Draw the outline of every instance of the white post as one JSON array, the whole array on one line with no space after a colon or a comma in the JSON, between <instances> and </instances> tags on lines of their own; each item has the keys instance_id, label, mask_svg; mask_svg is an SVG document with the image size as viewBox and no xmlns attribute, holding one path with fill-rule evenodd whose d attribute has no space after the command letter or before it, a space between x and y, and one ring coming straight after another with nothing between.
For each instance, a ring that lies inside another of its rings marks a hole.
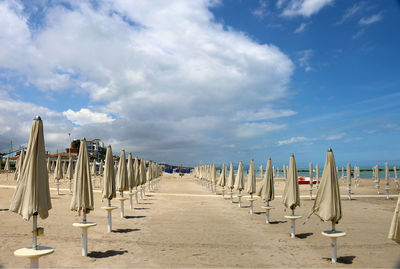
<instances>
[{"instance_id":1,"label":"white post","mask_svg":"<svg viewBox=\"0 0 400 269\"><path fill-rule=\"evenodd\" d=\"M121 218L124 218L124 200L121 200ZM123 199L124 195L123 197L123 192L121 192L121 196Z\"/></svg>"},{"instance_id":2,"label":"white post","mask_svg":"<svg viewBox=\"0 0 400 269\"><path fill-rule=\"evenodd\" d=\"M130 209L133 209L133 200L132 195L128 195L130 196ZM130 194L132 194L132 189L130 189Z\"/></svg>"},{"instance_id":3,"label":"white post","mask_svg":"<svg viewBox=\"0 0 400 269\"><path fill-rule=\"evenodd\" d=\"M239 189L239 195L238 200L239 198L238 203L238 207L241 207L241 192Z\"/></svg>"},{"instance_id":4,"label":"white post","mask_svg":"<svg viewBox=\"0 0 400 269\"><path fill-rule=\"evenodd\" d=\"M231 188L230 195L230 202L233 203L233 192L231 191L233 191Z\"/></svg>"},{"instance_id":5,"label":"white post","mask_svg":"<svg viewBox=\"0 0 400 269\"><path fill-rule=\"evenodd\" d=\"M39 259L37 258L31 258L30 261L30 267L31 269L35 269L39 268Z\"/></svg>"},{"instance_id":6,"label":"white post","mask_svg":"<svg viewBox=\"0 0 400 269\"><path fill-rule=\"evenodd\" d=\"M216 183L214 183L214 190L216 196L217 194L217 190Z\"/></svg>"},{"instance_id":7,"label":"white post","mask_svg":"<svg viewBox=\"0 0 400 269\"><path fill-rule=\"evenodd\" d=\"M291 231L291 238L294 238L295 236L295 220L292 220ZM294 209L292 209L292 216L294 216Z\"/></svg>"},{"instance_id":8,"label":"white post","mask_svg":"<svg viewBox=\"0 0 400 269\"><path fill-rule=\"evenodd\" d=\"M111 232L112 230L112 214L111 210L106 211L109 213L107 213L108 215L108 232ZM108 203L108 207L111 207L111 201L109 198Z\"/></svg>"},{"instance_id":9,"label":"white post","mask_svg":"<svg viewBox=\"0 0 400 269\"><path fill-rule=\"evenodd\" d=\"M33 216L33 234L32 249L37 249L37 214L39 213L35 212Z\"/></svg>"},{"instance_id":10,"label":"white post","mask_svg":"<svg viewBox=\"0 0 400 269\"><path fill-rule=\"evenodd\" d=\"M251 193L250 209L250 214L253 214L253 203L252 198L253 200L253 194Z\"/></svg>"},{"instance_id":11,"label":"white post","mask_svg":"<svg viewBox=\"0 0 400 269\"><path fill-rule=\"evenodd\" d=\"M82 230L82 256L87 256L88 243L87 234L87 229L85 228L83 229ZM87 212L83 211L83 223L86 223L86 213Z\"/></svg>"},{"instance_id":12,"label":"white post","mask_svg":"<svg viewBox=\"0 0 400 269\"><path fill-rule=\"evenodd\" d=\"M69 187L70 193L72 193L72 181L70 178L70 182Z\"/></svg>"},{"instance_id":13,"label":"white post","mask_svg":"<svg viewBox=\"0 0 400 269\"><path fill-rule=\"evenodd\" d=\"M266 209L266 223L269 224L270 222L270 210ZM267 201L266 207L269 207L269 201Z\"/></svg>"},{"instance_id":14,"label":"white post","mask_svg":"<svg viewBox=\"0 0 400 269\"><path fill-rule=\"evenodd\" d=\"M138 191L136 186L135 196L136 202L136 204L138 204Z\"/></svg>"},{"instance_id":15,"label":"white post","mask_svg":"<svg viewBox=\"0 0 400 269\"><path fill-rule=\"evenodd\" d=\"M332 238L332 263L336 263L337 261L337 251L336 238ZM335 224L336 223L332 222L332 231L335 231Z\"/></svg>"},{"instance_id":16,"label":"white post","mask_svg":"<svg viewBox=\"0 0 400 269\"><path fill-rule=\"evenodd\" d=\"M61 194L59 192L59 180L58 178L56 183L57 185L57 195Z\"/></svg>"}]
</instances>

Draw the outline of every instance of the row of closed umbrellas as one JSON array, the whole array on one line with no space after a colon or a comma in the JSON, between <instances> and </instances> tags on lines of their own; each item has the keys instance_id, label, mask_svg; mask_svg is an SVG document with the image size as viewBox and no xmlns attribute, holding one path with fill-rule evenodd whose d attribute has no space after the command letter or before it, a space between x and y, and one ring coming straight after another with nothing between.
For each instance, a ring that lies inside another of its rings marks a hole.
<instances>
[{"instance_id":1,"label":"row of closed umbrellas","mask_svg":"<svg viewBox=\"0 0 400 269\"><path fill-rule=\"evenodd\" d=\"M228 177L226 177L226 168L223 164L219 180L217 180L216 169L214 164L194 167L193 173L197 182L207 187L217 195L216 185L222 186L222 197L224 197L225 187L228 187L231 203L234 188L238 191L238 200L239 208L241 205L241 192L245 189L250 196L250 213L252 213L253 194L262 198L266 203L265 207L267 217L265 222L269 223L269 211L274 208L269 204L274 198L274 174L271 159L268 159L265 173L260 186L256 189L256 181L254 165L254 161L250 161L247 184L244 184L244 175L242 162L239 163L237 173L235 178L233 165L231 162ZM336 262L337 258L336 249L336 238L344 236L345 232L336 231L335 225L339 222L342 217L342 211L339 186L338 177L338 171L333 153L330 148L326 155L325 165L315 200L309 217L313 214L317 215L322 221L331 222L332 226L332 230L328 231L323 231L322 234L332 239L332 262ZM285 207L292 210L292 215L286 216L292 223L292 231L291 236L294 237L294 228L295 220L301 217L294 214L295 207L300 206L300 198L297 169L294 155L291 155L282 200ZM400 244L400 199L399 197L389 233L389 238L394 240ZM312 183L312 175L310 180Z\"/></svg>"},{"instance_id":2,"label":"row of closed umbrellas","mask_svg":"<svg viewBox=\"0 0 400 269\"><path fill-rule=\"evenodd\" d=\"M25 248L17 250L14 254L17 256L27 257L31 259L31 267L38 267L38 257L52 253L54 250L48 247L38 246L37 241L38 230L37 225L37 216L43 219L47 218L52 205L50 197L49 178L45 155L45 148L43 128L43 123L40 117L36 117L33 122L26 154L23 159L21 157L18 173L18 178L16 188L11 201L10 211L17 213L27 222L33 216L33 240L31 248ZM116 197L117 190L123 198L123 192L128 190L133 194L134 187L137 195L138 190L145 192L144 187L147 181L149 190L154 189L157 185L162 172L161 168L158 164L150 162L146 172L145 161L139 161L136 157L134 162L130 153L126 163L125 150L121 152L117 173L115 175L114 164L111 146L108 146L104 167L102 197L109 201ZM87 256L87 229L97 224L86 221L86 217L94 208L93 188L92 184L86 140L82 139L80 145L79 154L76 163L73 179L74 183L70 208L71 211L76 211L80 214L83 213L83 218L82 222L72 225L82 229L82 255ZM70 167L72 167L72 161L70 158ZM55 178L60 177L56 173Z\"/></svg>"}]
</instances>

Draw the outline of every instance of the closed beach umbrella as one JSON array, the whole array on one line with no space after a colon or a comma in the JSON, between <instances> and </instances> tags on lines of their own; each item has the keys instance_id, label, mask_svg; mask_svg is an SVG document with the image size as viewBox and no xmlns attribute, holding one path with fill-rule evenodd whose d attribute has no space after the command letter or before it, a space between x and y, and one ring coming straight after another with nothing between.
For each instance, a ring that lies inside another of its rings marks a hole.
<instances>
[{"instance_id":1,"label":"closed beach umbrella","mask_svg":"<svg viewBox=\"0 0 400 269\"><path fill-rule=\"evenodd\" d=\"M400 244L400 198L399 196L397 203L393 217L389 232L389 234L388 238L393 240L399 244Z\"/></svg>"},{"instance_id":2,"label":"closed beach umbrella","mask_svg":"<svg viewBox=\"0 0 400 269\"><path fill-rule=\"evenodd\" d=\"M267 164L266 170L263 179L262 183L256 194L257 195L267 202L267 206L269 206L269 202L273 200L274 200L274 181L272 165L271 158L269 158Z\"/></svg>"},{"instance_id":3,"label":"closed beach umbrella","mask_svg":"<svg viewBox=\"0 0 400 269\"><path fill-rule=\"evenodd\" d=\"M263 178L263 167L264 166L260 165L259 170L260 178Z\"/></svg>"},{"instance_id":4,"label":"closed beach umbrella","mask_svg":"<svg viewBox=\"0 0 400 269\"><path fill-rule=\"evenodd\" d=\"M55 168L55 162L53 161L51 165L51 172L54 172Z\"/></svg>"},{"instance_id":5,"label":"closed beach umbrella","mask_svg":"<svg viewBox=\"0 0 400 269\"><path fill-rule=\"evenodd\" d=\"M65 159L63 162L62 171L63 169L63 174L65 175L67 171L67 165Z\"/></svg>"},{"instance_id":6,"label":"closed beach umbrella","mask_svg":"<svg viewBox=\"0 0 400 269\"><path fill-rule=\"evenodd\" d=\"M348 195L348 199L351 200L351 165L349 162L347 165L347 185Z\"/></svg>"},{"instance_id":7,"label":"closed beach umbrella","mask_svg":"<svg viewBox=\"0 0 400 269\"><path fill-rule=\"evenodd\" d=\"M253 214L253 201L254 203L253 195L256 191L256 178L254 162L255 161L251 160L249 168L248 178L247 180L246 189L247 193L251 195L251 198L247 200L251 201L250 202L250 214Z\"/></svg>"},{"instance_id":8,"label":"closed beach umbrella","mask_svg":"<svg viewBox=\"0 0 400 269\"><path fill-rule=\"evenodd\" d=\"M312 163L309 163L309 171L310 183L309 181L310 187L310 200L312 200L312 196L313 184L313 167Z\"/></svg>"},{"instance_id":9,"label":"closed beach umbrella","mask_svg":"<svg viewBox=\"0 0 400 269\"><path fill-rule=\"evenodd\" d=\"M99 166L99 174L102 175L103 175L104 167L103 169L104 163L103 165L103 160L101 160Z\"/></svg>"},{"instance_id":10,"label":"closed beach umbrella","mask_svg":"<svg viewBox=\"0 0 400 269\"><path fill-rule=\"evenodd\" d=\"M231 203L233 203L233 199L232 194L233 196L234 182L235 184L234 170L233 163L230 163L230 168L226 186L230 189L230 199Z\"/></svg>"},{"instance_id":11,"label":"closed beach umbrella","mask_svg":"<svg viewBox=\"0 0 400 269\"><path fill-rule=\"evenodd\" d=\"M116 190L120 193L120 197L119 199L121 203L121 216L123 219L124 215L124 201L127 199L124 196L123 192L129 190L128 174L126 160L125 154L125 150L122 150L121 153L119 162L118 169L116 176Z\"/></svg>"},{"instance_id":12,"label":"closed beach umbrella","mask_svg":"<svg viewBox=\"0 0 400 269\"><path fill-rule=\"evenodd\" d=\"M224 163L221 170L221 172L219 180L219 184L221 187L225 187L226 185L226 167Z\"/></svg>"},{"instance_id":13,"label":"closed beach umbrella","mask_svg":"<svg viewBox=\"0 0 400 269\"><path fill-rule=\"evenodd\" d=\"M390 179L390 174L389 167L388 163L385 163L385 183L386 181L385 187L387 198L388 200L389 198L389 193L390 185L389 187Z\"/></svg>"},{"instance_id":14,"label":"closed beach umbrella","mask_svg":"<svg viewBox=\"0 0 400 269\"><path fill-rule=\"evenodd\" d=\"M239 199L238 206L241 207L241 192L244 188L244 180L243 165L241 161L240 160L237 173L235 181L235 189L239 191L238 197Z\"/></svg>"},{"instance_id":15,"label":"closed beach umbrella","mask_svg":"<svg viewBox=\"0 0 400 269\"><path fill-rule=\"evenodd\" d=\"M47 163L47 170L49 174L51 171L51 166L50 159L48 156Z\"/></svg>"},{"instance_id":16,"label":"closed beach umbrella","mask_svg":"<svg viewBox=\"0 0 400 269\"><path fill-rule=\"evenodd\" d=\"M37 247L37 216L39 215L41 219L46 219L49 215L49 211L52 207L50 196L47 168L46 168L44 136L43 129L43 124L41 119L38 115L33 121L25 159L16 188L11 201L10 211L21 215L24 220L27 221L33 216L33 241L32 248L35 250L45 251L49 254L53 252L53 249L46 247ZM38 259L31 259L31 268L38 268Z\"/></svg>"},{"instance_id":17,"label":"closed beach umbrella","mask_svg":"<svg viewBox=\"0 0 400 269\"><path fill-rule=\"evenodd\" d=\"M300 198L299 194L298 177L297 168L294 155L291 155L289 164L288 175L288 179L285 185L283 196L283 203L286 208L289 208L293 210L298 206L300 206Z\"/></svg>"},{"instance_id":18,"label":"closed beach umbrella","mask_svg":"<svg viewBox=\"0 0 400 269\"><path fill-rule=\"evenodd\" d=\"M129 187L130 205L131 210L133 207L132 194L133 196L132 190L135 186L135 181L134 168L134 164L131 153L130 152L128 156L127 169L128 179Z\"/></svg>"},{"instance_id":19,"label":"closed beach umbrella","mask_svg":"<svg viewBox=\"0 0 400 269\"><path fill-rule=\"evenodd\" d=\"M91 210L94 210L93 191L90 170L86 139L80 141L80 146L78 158L76 165L74 179L74 185L73 194L70 206L70 211L76 211L80 214L81 210L83 213L83 221L80 223L74 223L73 226L81 228L82 232L82 256L87 256L87 232L88 228L97 225L96 223L92 222L87 222L86 218L86 214L90 213Z\"/></svg>"},{"instance_id":20,"label":"closed beach umbrella","mask_svg":"<svg viewBox=\"0 0 400 269\"><path fill-rule=\"evenodd\" d=\"M59 194L59 180L63 178L63 174L61 162L61 156L59 153L57 160L55 170L54 177L56 180L57 190L57 194Z\"/></svg>"},{"instance_id":21,"label":"closed beach umbrella","mask_svg":"<svg viewBox=\"0 0 400 269\"><path fill-rule=\"evenodd\" d=\"M215 194L217 194L216 185L217 181L216 170L215 164L214 163L211 167L211 191L213 191L213 185L214 187Z\"/></svg>"},{"instance_id":22,"label":"closed beach umbrella","mask_svg":"<svg viewBox=\"0 0 400 269\"><path fill-rule=\"evenodd\" d=\"M14 178L14 180L18 180L16 181L20 180L18 179L20 174L21 174L22 169L24 160L24 150L21 150L20 156L17 163L16 170Z\"/></svg>"},{"instance_id":23,"label":"closed beach umbrella","mask_svg":"<svg viewBox=\"0 0 400 269\"><path fill-rule=\"evenodd\" d=\"M145 162L142 158L140 161L139 175L140 179L140 185L144 185L146 182L146 173ZM144 191L143 187L140 188L141 193L141 197L143 200L143 191Z\"/></svg>"},{"instance_id":24,"label":"closed beach umbrella","mask_svg":"<svg viewBox=\"0 0 400 269\"><path fill-rule=\"evenodd\" d=\"M379 169L380 171L379 165L376 165L375 168L375 180L378 194L380 194L380 173Z\"/></svg>"},{"instance_id":25,"label":"closed beach umbrella","mask_svg":"<svg viewBox=\"0 0 400 269\"><path fill-rule=\"evenodd\" d=\"M74 172L73 165L72 157L69 157L69 161L67 170L66 174L66 178L69 179L70 183L70 192L72 192L72 184L73 176Z\"/></svg>"},{"instance_id":26,"label":"closed beach umbrella","mask_svg":"<svg viewBox=\"0 0 400 269\"><path fill-rule=\"evenodd\" d=\"M102 197L103 199L107 199L108 203L108 206L103 208L108 211L107 212L108 218L108 232L112 232L112 215L111 211L117 207L112 207L111 202L112 199L116 197L116 189L113 158L112 151L110 144L107 148L106 154L105 165L103 176L103 180Z\"/></svg>"},{"instance_id":27,"label":"closed beach umbrella","mask_svg":"<svg viewBox=\"0 0 400 269\"><path fill-rule=\"evenodd\" d=\"M336 167L334 155L331 149L329 149L326 156L325 166L322 175L320 187L317 193L311 214L315 214L323 221L327 221L331 222L332 226L332 231L324 231L322 234L331 238L332 240L332 262L335 263L337 258L336 238L346 234L344 232L336 231L335 226L339 221L342 217L339 183L338 180L338 173Z\"/></svg>"},{"instance_id":28,"label":"closed beach umbrella","mask_svg":"<svg viewBox=\"0 0 400 269\"><path fill-rule=\"evenodd\" d=\"M79 154L75 169L73 194L70 207L71 211L77 211L80 215L80 211L87 214L94 209L93 194L93 190L90 172L88 155L86 143L86 139L82 139L80 145Z\"/></svg>"},{"instance_id":29,"label":"closed beach umbrella","mask_svg":"<svg viewBox=\"0 0 400 269\"><path fill-rule=\"evenodd\" d=\"M319 187L319 181L320 183L319 176L319 166L317 163L315 167L316 171L316 176L317 190Z\"/></svg>"},{"instance_id":30,"label":"closed beach umbrella","mask_svg":"<svg viewBox=\"0 0 400 269\"><path fill-rule=\"evenodd\" d=\"M7 171L7 181L8 179L8 173L10 169L9 158L8 156L6 159L6 160L4 168L5 171Z\"/></svg>"},{"instance_id":31,"label":"closed beach umbrella","mask_svg":"<svg viewBox=\"0 0 400 269\"><path fill-rule=\"evenodd\" d=\"M91 173L94 177L97 173L96 160L94 160L91 168Z\"/></svg>"}]
</instances>

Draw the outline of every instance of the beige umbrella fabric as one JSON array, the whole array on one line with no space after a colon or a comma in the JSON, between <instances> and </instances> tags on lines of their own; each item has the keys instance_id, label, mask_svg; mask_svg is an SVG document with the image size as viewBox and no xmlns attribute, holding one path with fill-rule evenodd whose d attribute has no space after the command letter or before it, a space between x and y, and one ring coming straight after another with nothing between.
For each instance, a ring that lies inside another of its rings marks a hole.
<instances>
[{"instance_id":1,"label":"beige umbrella fabric","mask_svg":"<svg viewBox=\"0 0 400 269\"><path fill-rule=\"evenodd\" d=\"M54 172L55 168L55 162L53 161L51 165L51 172Z\"/></svg>"},{"instance_id":2,"label":"beige umbrella fabric","mask_svg":"<svg viewBox=\"0 0 400 269\"><path fill-rule=\"evenodd\" d=\"M94 160L92 165L91 168L91 173L94 177L97 173L96 160Z\"/></svg>"},{"instance_id":3,"label":"beige umbrella fabric","mask_svg":"<svg viewBox=\"0 0 400 269\"><path fill-rule=\"evenodd\" d=\"M19 180L18 178L21 173L23 165L24 159L24 154L25 156L24 150L21 150L20 156L17 162L16 171L15 170L14 180Z\"/></svg>"},{"instance_id":4,"label":"beige umbrella fabric","mask_svg":"<svg viewBox=\"0 0 400 269\"><path fill-rule=\"evenodd\" d=\"M224 163L221 170L221 172L219 182L219 184L220 186L225 187L226 185L226 167Z\"/></svg>"},{"instance_id":5,"label":"beige umbrella fabric","mask_svg":"<svg viewBox=\"0 0 400 269\"><path fill-rule=\"evenodd\" d=\"M7 157L6 160L4 169L5 171L9 171L10 169L9 157Z\"/></svg>"},{"instance_id":6,"label":"beige umbrella fabric","mask_svg":"<svg viewBox=\"0 0 400 269\"><path fill-rule=\"evenodd\" d=\"M125 154L125 150L122 150L121 153L119 162L118 169L116 177L116 187L117 191L121 193L121 194L125 191L129 190L128 175L126 160Z\"/></svg>"},{"instance_id":7,"label":"beige umbrella fabric","mask_svg":"<svg viewBox=\"0 0 400 269\"><path fill-rule=\"evenodd\" d=\"M264 200L268 202L274 200L274 182L273 171L271 159L270 157L268 160L266 169L261 186L258 190L256 194L256 195L261 197Z\"/></svg>"},{"instance_id":8,"label":"beige umbrella fabric","mask_svg":"<svg viewBox=\"0 0 400 269\"><path fill-rule=\"evenodd\" d=\"M139 161L137 157L135 157L134 164L134 187L136 187L140 185L140 166Z\"/></svg>"},{"instance_id":9,"label":"beige umbrella fabric","mask_svg":"<svg viewBox=\"0 0 400 269\"><path fill-rule=\"evenodd\" d=\"M106 154L105 165L103 176L103 181L102 198L110 200L116 197L116 186L115 182L114 165L112 151L110 144L107 148Z\"/></svg>"},{"instance_id":10,"label":"beige umbrella fabric","mask_svg":"<svg viewBox=\"0 0 400 269\"><path fill-rule=\"evenodd\" d=\"M255 169L254 162L255 161L251 160L249 169L248 180L247 179L246 189L247 193L253 195L256 191L256 180Z\"/></svg>"},{"instance_id":11,"label":"beige umbrella fabric","mask_svg":"<svg viewBox=\"0 0 400 269\"><path fill-rule=\"evenodd\" d=\"M294 209L298 206L300 206L300 199L298 181L298 177L297 168L294 155L291 155L289 164L288 175L288 179L285 185L284 191L283 194L283 203L286 208Z\"/></svg>"},{"instance_id":12,"label":"beige umbrella fabric","mask_svg":"<svg viewBox=\"0 0 400 269\"><path fill-rule=\"evenodd\" d=\"M144 185L146 182L146 173L145 162L142 158L140 162L140 172L139 170L140 178L140 185Z\"/></svg>"},{"instance_id":13,"label":"beige umbrella fabric","mask_svg":"<svg viewBox=\"0 0 400 269\"><path fill-rule=\"evenodd\" d=\"M264 171L263 173L263 167L264 166L260 165L259 170L260 178L263 178L264 174L263 175Z\"/></svg>"},{"instance_id":14,"label":"beige umbrella fabric","mask_svg":"<svg viewBox=\"0 0 400 269\"><path fill-rule=\"evenodd\" d=\"M58 180L63 178L63 174L61 162L61 156L59 153L57 160L55 170L54 178Z\"/></svg>"},{"instance_id":15,"label":"beige umbrella fabric","mask_svg":"<svg viewBox=\"0 0 400 269\"><path fill-rule=\"evenodd\" d=\"M336 223L342 218L342 213L339 187L338 176L336 168L335 160L333 152L329 150L326 155L326 159L324 168L320 183L320 186L317 192L311 214L315 214L323 221L328 221Z\"/></svg>"},{"instance_id":16,"label":"beige umbrella fabric","mask_svg":"<svg viewBox=\"0 0 400 269\"><path fill-rule=\"evenodd\" d=\"M64 176L67 172L67 165L65 160L64 159L62 168L63 172L63 174Z\"/></svg>"},{"instance_id":17,"label":"beige umbrella fabric","mask_svg":"<svg viewBox=\"0 0 400 269\"><path fill-rule=\"evenodd\" d=\"M244 188L244 182L243 165L241 161L239 164L234 186L236 190L242 191Z\"/></svg>"},{"instance_id":18,"label":"beige umbrella fabric","mask_svg":"<svg viewBox=\"0 0 400 269\"><path fill-rule=\"evenodd\" d=\"M73 166L73 162L72 157L69 157L68 165L66 173L66 178L70 180L71 182L73 178L73 173L74 171Z\"/></svg>"},{"instance_id":19,"label":"beige umbrella fabric","mask_svg":"<svg viewBox=\"0 0 400 269\"><path fill-rule=\"evenodd\" d=\"M99 175L103 175L104 168L103 167L104 165L103 160L101 160L99 166Z\"/></svg>"},{"instance_id":20,"label":"beige umbrella fabric","mask_svg":"<svg viewBox=\"0 0 400 269\"><path fill-rule=\"evenodd\" d=\"M51 172L51 168L50 159L48 156L47 163L47 170L49 174Z\"/></svg>"},{"instance_id":21,"label":"beige umbrella fabric","mask_svg":"<svg viewBox=\"0 0 400 269\"><path fill-rule=\"evenodd\" d=\"M70 211L78 211L79 215L82 210L85 213L90 213L90 210L94 210L93 190L90 172L89 163L89 159L87 149L86 139L82 139L80 143L79 156L76 165L74 179L74 187L73 194L70 206Z\"/></svg>"},{"instance_id":22,"label":"beige umbrella fabric","mask_svg":"<svg viewBox=\"0 0 400 269\"><path fill-rule=\"evenodd\" d=\"M21 174L11 201L10 211L17 213L22 216L24 220L28 221L32 216L36 211L42 219L47 218L49 214L48 211L52 208L49 189L48 176L46 168L45 151L44 137L42 120L38 116L33 122L24 163L22 167Z\"/></svg>"},{"instance_id":23,"label":"beige umbrella fabric","mask_svg":"<svg viewBox=\"0 0 400 269\"><path fill-rule=\"evenodd\" d=\"M397 243L400 244L400 198L399 196L397 203L393 217L389 232L388 238L393 240Z\"/></svg>"},{"instance_id":24,"label":"beige umbrella fabric","mask_svg":"<svg viewBox=\"0 0 400 269\"><path fill-rule=\"evenodd\" d=\"M134 169L134 165L131 152L128 156L127 171L129 187L131 189L135 187L135 180Z\"/></svg>"},{"instance_id":25,"label":"beige umbrella fabric","mask_svg":"<svg viewBox=\"0 0 400 269\"><path fill-rule=\"evenodd\" d=\"M226 184L228 188L232 190L234 187L235 179L234 174L234 170L233 163L230 163L230 168L228 177L227 182L227 184Z\"/></svg>"}]
</instances>

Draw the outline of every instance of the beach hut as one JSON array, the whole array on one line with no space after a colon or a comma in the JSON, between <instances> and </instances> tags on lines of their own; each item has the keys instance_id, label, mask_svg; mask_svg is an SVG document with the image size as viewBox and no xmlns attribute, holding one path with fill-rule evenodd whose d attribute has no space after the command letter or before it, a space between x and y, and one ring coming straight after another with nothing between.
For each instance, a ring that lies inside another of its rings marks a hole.
<instances>
[{"instance_id":1,"label":"beach hut","mask_svg":"<svg viewBox=\"0 0 400 269\"><path fill-rule=\"evenodd\" d=\"M295 208L300 205L300 199L298 181L298 176L296 162L293 153L290 158L288 173L288 179L286 182L282 198L283 198L283 203L285 207L291 209L292 214L284 217L291 221L291 237L294 238L295 236L295 221L302 217L295 214Z\"/></svg>"},{"instance_id":2,"label":"beach hut","mask_svg":"<svg viewBox=\"0 0 400 269\"><path fill-rule=\"evenodd\" d=\"M257 191L256 195L260 196L265 202L266 200L266 205L262 207L262 208L266 210L266 223L269 224L270 222L270 212L274 207L270 206L269 202L273 200L274 200L274 181L271 158L269 158L267 164L265 174L262 183L260 187Z\"/></svg>"},{"instance_id":3,"label":"beach hut","mask_svg":"<svg viewBox=\"0 0 400 269\"><path fill-rule=\"evenodd\" d=\"M250 202L250 214L253 214L253 203L255 199L254 200L253 195L256 191L256 179L254 162L255 161L251 160L249 169L248 178L246 186L246 190L248 194L250 194L251 198L247 200Z\"/></svg>"},{"instance_id":4,"label":"beach hut","mask_svg":"<svg viewBox=\"0 0 400 269\"><path fill-rule=\"evenodd\" d=\"M228 177L227 182L227 188L229 189L230 199L231 203L233 203L233 190L235 186L235 182L234 171L233 163L230 163L230 168Z\"/></svg>"},{"instance_id":5,"label":"beach hut","mask_svg":"<svg viewBox=\"0 0 400 269\"><path fill-rule=\"evenodd\" d=\"M59 196L59 185L62 184L58 181L63 178L63 173L61 161L61 156L59 153L57 160L55 169L54 178L56 179L57 193Z\"/></svg>"},{"instance_id":6,"label":"beach hut","mask_svg":"<svg viewBox=\"0 0 400 269\"><path fill-rule=\"evenodd\" d=\"M87 215L94 209L93 190L90 171L89 162L86 139L80 140L80 146L78 158L76 165L74 179L74 186L72 198L70 206L70 211L76 211L80 214L82 210L83 216L82 222L73 223L73 227L81 228L82 234L82 256L87 256L88 248L88 230L89 228L97 225L97 223L87 221Z\"/></svg>"},{"instance_id":7,"label":"beach hut","mask_svg":"<svg viewBox=\"0 0 400 269\"><path fill-rule=\"evenodd\" d=\"M116 175L116 190L120 193L120 197L116 198L116 199L120 201L121 205L121 218L124 218L124 201L128 198L124 197L124 191L130 190L129 189L128 174L126 160L125 154L125 150L124 149L121 151L120 158L118 167L118 171Z\"/></svg>"},{"instance_id":8,"label":"beach hut","mask_svg":"<svg viewBox=\"0 0 400 269\"><path fill-rule=\"evenodd\" d=\"M317 193L311 214L315 214L323 221L327 222L331 222L332 229L327 231L323 231L322 235L329 237L332 241L332 262L335 263L337 259L337 252L336 239L346 235L346 233L339 231L335 230L335 224L337 224L342 217L340 194L337 170L334 168L336 167L335 160L332 150L333 149L329 149L327 153L326 158L325 165L321 181L321 185Z\"/></svg>"},{"instance_id":9,"label":"beach hut","mask_svg":"<svg viewBox=\"0 0 400 269\"><path fill-rule=\"evenodd\" d=\"M43 124L41 119L38 115L33 121L25 159L17 185L11 201L10 210L12 212L18 213L25 221L29 221L33 216L33 229L32 234L33 236L32 247L19 249L14 252L14 256L30 258L30 268L38 268L39 264L39 258L54 252L53 248L37 245L37 236L43 234L43 228L37 228L37 219L38 215L42 219L46 219L49 215L49 211L52 207L48 179L48 175L46 167L44 135L43 130Z\"/></svg>"},{"instance_id":10,"label":"beach hut","mask_svg":"<svg viewBox=\"0 0 400 269\"><path fill-rule=\"evenodd\" d=\"M113 160L112 149L110 145L109 145L106 152L105 167L103 175L103 180L102 197L103 199L107 199L107 206L101 207L102 209L107 211L108 227L108 232L112 232L112 210L117 209L117 207L116 206L112 206L111 201L114 198L116 198L116 189L114 169L113 164Z\"/></svg>"},{"instance_id":11,"label":"beach hut","mask_svg":"<svg viewBox=\"0 0 400 269\"><path fill-rule=\"evenodd\" d=\"M239 191L239 194L237 195L238 199L238 206L241 207L241 196L242 198L241 192L244 188L244 180L243 165L241 161L240 160L237 173L235 181L235 189Z\"/></svg>"}]
</instances>

